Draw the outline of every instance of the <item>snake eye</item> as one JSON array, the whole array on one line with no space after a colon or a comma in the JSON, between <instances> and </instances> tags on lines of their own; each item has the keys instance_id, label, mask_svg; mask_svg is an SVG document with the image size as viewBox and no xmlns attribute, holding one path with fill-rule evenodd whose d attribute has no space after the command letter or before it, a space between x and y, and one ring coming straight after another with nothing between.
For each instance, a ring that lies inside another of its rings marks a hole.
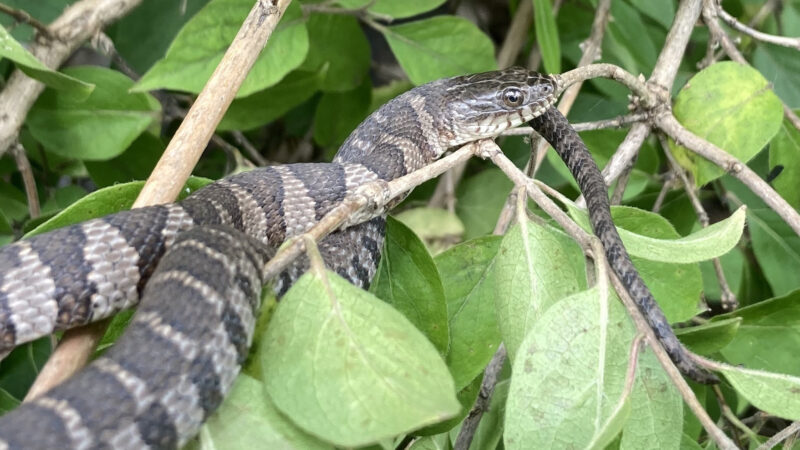
<instances>
[{"instance_id":1,"label":"snake eye","mask_svg":"<svg viewBox=\"0 0 800 450\"><path fill-rule=\"evenodd\" d=\"M509 88L504 91L502 96L504 103L508 106L513 107L517 107L521 105L523 101L524 96L520 89L514 88Z\"/></svg>"}]
</instances>

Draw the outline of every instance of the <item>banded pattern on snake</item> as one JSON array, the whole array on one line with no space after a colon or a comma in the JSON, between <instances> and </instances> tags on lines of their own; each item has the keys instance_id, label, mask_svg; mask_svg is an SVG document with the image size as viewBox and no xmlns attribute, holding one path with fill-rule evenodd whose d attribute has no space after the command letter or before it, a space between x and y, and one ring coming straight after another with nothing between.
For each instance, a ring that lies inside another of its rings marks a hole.
<instances>
[{"instance_id":1,"label":"banded pattern on snake","mask_svg":"<svg viewBox=\"0 0 800 450\"><path fill-rule=\"evenodd\" d=\"M305 232L360 185L373 180L391 180L425 166L452 147L494 135L528 121L564 158L586 197L593 228L602 241L611 264L656 331L670 355L687 376L710 383L716 379L692 364L633 266L612 223L606 189L601 176L585 145L553 105L557 83L554 78L517 68L434 81L401 94L367 118L343 144L332 163L276 166L231 176L203 188L180 203L123 212L40 235L0 249L0 352L51 332L107 317L141 302L132 323L113 348L72 379L0 418L0 448L172 448L183 445L223 400L248 352L264 277L260 269L285 239ZM380 257L385 219L381 210L376 217L359 217L321 241L320 252L329 267L358 286L368 287ZM308 261L301 259L280 275L274 286L280 296L305 269ZM160 355L148 353L158 347Z\"/></svg>"}]
</instances>

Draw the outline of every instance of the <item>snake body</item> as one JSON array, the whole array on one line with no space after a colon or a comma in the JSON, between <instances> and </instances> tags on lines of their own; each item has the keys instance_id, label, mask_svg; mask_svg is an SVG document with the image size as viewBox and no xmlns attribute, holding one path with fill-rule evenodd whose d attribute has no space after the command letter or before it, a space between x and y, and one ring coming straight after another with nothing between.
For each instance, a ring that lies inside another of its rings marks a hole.
<instances>
[{"instance_id":1,"label":"snake body","mask_svg":"<svg viewBox=\"0 0 800 450\"><path fill-rule=\"evenodd\" d=\"M0 418L0 448L174 448L184 444L223 400L248 352L264 279L262 267L284 240L305 232L360 185L375 180L391 180L425 166L450 148L477 139L496 136L505 129L530 121L567 162L586 196L593 225L607 250L609 261L685 373L702 380L705 375L689 361L629 259L611 221L606 192L600 173L577 134L553 106L557 84L554 78L517 68L438 80L403 93L369 116L347 139L331 163L275 166L230 176L201 189L180 203L143 208L103 217L14 243L0 249L0 352L55 331L98 320L139 304L137 312L125 333L111 349L70 380ZM320 242L319 251L330 268L358 286L367 287L379 262L385 222L384 211L352 218L347 227L334 232ZM307 267L307 260L299 259L275 280L275 291L281 295Z\"/></svg>"}]
</instances>

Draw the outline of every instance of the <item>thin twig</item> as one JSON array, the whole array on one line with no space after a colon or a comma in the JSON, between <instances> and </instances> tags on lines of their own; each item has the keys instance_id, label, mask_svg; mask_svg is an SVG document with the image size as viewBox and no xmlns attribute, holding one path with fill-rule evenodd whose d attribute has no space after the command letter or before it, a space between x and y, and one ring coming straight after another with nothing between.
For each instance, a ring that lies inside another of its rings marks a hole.
<instances>
[{"instance_id":1,"label":"thin twig","mask_svg":"<svg viewBox=\"0 0 800 450\"><path fill-rule=\"evenodd\" d=\"M472 442L474 436L484 412L488 410L495 387L497 383L499 374L507 358L507 353L504 345L502 343L485 370L479 393L475 403L465 419L454 444L454 450L468 450Z\"/></svg>"},{"instance_id":2,"label":"thin twig","mask_svg":"<svg viewBox=\"0 0 800 450\"><path fill-rule=\"evenodd\" d=\"M727 403L723 394L719 386L715 384L712 389L716 397L724 418L732 425L744 433L753 442L758 442L759 440L758 435L752 430L744 424L741 421L731 409Z\"/></svg>"},{"instance_id":3,"label":"thin twig","mask_svg":"<svg viewBox=\"0 0 800 450\"><path fill-rule=\"evenodd\" d=\"M800 421L794 422L771 437L763 444L759 446L756 450L769 450L775 447L785 440L794 435L800 434Z\"/></svg>"},{"instance_id":4,"label":"thin twig","mask_svg":"<svg viewBox=\"0 0 800 450\"><path fill-rule=\"evenodd\" d=\"M96 33L126 14L143 0L82 0L71 5L48 28L55 39L51 40L44 39L32 42L29 51L46 66L54 69L61 65L77 48ZM17 68L12 73L0 95L0 138L0 157L4 154L17 138L20 129L30 108L44 88L44 84L27 76Z\"/></svg>"},{"instance_id":5,"label":"thin twig","mask_svg":"<svg viewBox=\"0 0 800 450\"><path fill-rule=\"evenodd\" d=\"M39 217L41 213L40 204L35 179L32 172L32 169L25 150L21 143L17 142L12 146L11 150L15 160L16 164L22 178L27 200L30 218L34 219Z\"/></svg>"},{"instance_id":6,"label":"thin twig","mask_svg":"<svg viewBox=\"0 0 800 450\"><path fill-rule=\"evenodd\" d=\"M28 24L36 30L42 36L49 40L54 39L53 35L46 25L38 21L25 11L13 8L0 2L0 12L13 17L16 21Z\"/></svg>"},{"instance_id":7,"label":"thin twig","mask_svg":"<svg viewBox=\"0 0 800 450\"><path fill-rule=\"evenodd\" d=\"M614 118L588 122L581 122L572 124L572 126L577 132L589 131L612 128L620 128L629 124L648 120L650 116L648 112L641 112L618 116ZM526 136L535 132L530 126L522 126L504 131L501 135L506 136Z\"/></svg>"},{"instance_id":8,"label":"thin twig","mask_svg":"<svg viewBox=\"0 0 800 450\"><path fill-rule=\"evenodd\" d=\"M277 6L268 6L266 1L260 0L255 5L241 27L239 32L168 145L157 165L134 203L134 208L173 201L177 196L238 89L278 23L290 0L277 0ZM62 341L40 373L31 389L34 396L65 380L83 366L105 330L104 321L65 332Z\"/></svg>"},{"instance_id":9,"label":"thin twig","mask_svg":"<svg viewBox=\"0 0 800 450\"><path fill-rule=\"evenodd\" d=\"M259 166L267 166L269 163L260 153L247 138L241 131L236 130L231 132L231 134L236 142L244 149L250 159L251 159Z\"/></svg>"},{"instance_id":10,"label":"thin twig","mask_svg":"<svg viewBox=\"0 0 800 450\"><path fill-rule=\"evenodd\" d=\"M716 9L719 17L732 28L757 40L777 45L796 49L800 51L800 38L786 37L773 35L756 30L740 22L728 13L718 4L717 5Z\"/></svg>"}]
</instances>

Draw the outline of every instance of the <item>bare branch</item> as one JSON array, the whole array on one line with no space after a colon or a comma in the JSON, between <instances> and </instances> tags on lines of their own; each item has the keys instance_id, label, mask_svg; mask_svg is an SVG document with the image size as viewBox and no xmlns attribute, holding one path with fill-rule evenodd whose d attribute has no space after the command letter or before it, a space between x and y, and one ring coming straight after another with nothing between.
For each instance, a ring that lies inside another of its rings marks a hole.
<instances>
[{"instance_id":1,"label":"bare branch","mask_svg":"<svg viewBox=\"0 0 800 450\"><path fill-rule=\"evenodd\" d=\"M771 437L763 444L759 446L756 450L769 450L775 447L785 440L794 435L800 434L800 421L794 422Z\"/></svg>"},{"instance_id":2,"label":"bare branch","mask_svg":"<svg viewBox=\"0 0 800 450\"><path fill-rule=\"evenodd\" d=\"M0 13L8 15L14 18L17 22L26 23L35 29L42 36L47 39L54 39L53 35L46 25L38 21L25 11L13 8L0 2Z\"/></svg>"},{"instance_id":3,"label":"bare branch","mask_svg":"<svg viewBox=\"0 0 800 450\"><path fill-rule=\"evenodd\" d=\"M800 38L787 37L768 34L754 29L740 22L728 13L717 4L717 14L723 21L734 29L755 39L764 42L800 50Z\"/></svg>"},{"instance_id":4,"label":"bare branch","mask_svg":"<svg viewBox=\"0 0 800 450\"><path fill-rule=\"evenodd\" d=\"M27 199L30 218L34 219L39 217L41 212L35 179L33 175L31 166L26 154L25 150L21 143L17 142L10 148L13 155L18 169L22 177Z\"/></svg>"}]
</instances>

